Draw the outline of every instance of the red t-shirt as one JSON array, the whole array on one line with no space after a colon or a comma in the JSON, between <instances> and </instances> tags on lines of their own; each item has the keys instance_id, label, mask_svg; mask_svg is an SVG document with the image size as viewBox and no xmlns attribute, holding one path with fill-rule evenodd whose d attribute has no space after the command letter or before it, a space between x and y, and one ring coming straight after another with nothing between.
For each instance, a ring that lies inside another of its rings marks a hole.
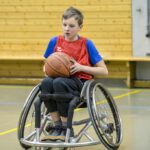
<instances>
[{"instance_id":1,"label":"red t-shirt","mask_svg":"<svg viewBox=\"0 0 150 150\"><path fill-rule=\"evenodd\" d=\"M91 64L88 52L86 45L86 38L80 37L78 40L70 42L70 41L65 40L64 36L59 36L56 44L55 47L54 51L56 52L59 51L63 52L67 54L74 59L80 64L88 66L91 66ZM93 76L89 74L82 72L78 72L73 75L79 78L85 79L89 79L93 78Z\"/></svg>"}]
</instances>

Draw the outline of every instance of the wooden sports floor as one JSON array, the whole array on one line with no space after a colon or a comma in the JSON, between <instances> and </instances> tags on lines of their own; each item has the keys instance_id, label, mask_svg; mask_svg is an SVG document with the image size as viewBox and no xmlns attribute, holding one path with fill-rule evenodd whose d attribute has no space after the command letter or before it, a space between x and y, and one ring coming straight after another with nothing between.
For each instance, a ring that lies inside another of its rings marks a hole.
<instances>
[{"instance_id":1,"label":"wooden sports floor","mask_svg":"<svg viewBox=\"0 0 150 150\"><path fill-rule=\"evenodd\" d=\"M108 87L115 99L119 109L122 120L123 126L123 140L119 150L149 150L150 148L150 89L138 89L140 88L133 89L129 89L124 86L117 86L115 85L117 84L109 86L108 84ZM33 87L34 86L16 86L0 85L0 150L22 150L17 140L17 125L19 116L26 98ZM101 144L99 145L95 145L91 147L89 147L75 148L78 150L85 150L89 149L96 150L105 150L104 146ZM80 113L84 114L83 112Z\"/></svg>"}]
</instances>

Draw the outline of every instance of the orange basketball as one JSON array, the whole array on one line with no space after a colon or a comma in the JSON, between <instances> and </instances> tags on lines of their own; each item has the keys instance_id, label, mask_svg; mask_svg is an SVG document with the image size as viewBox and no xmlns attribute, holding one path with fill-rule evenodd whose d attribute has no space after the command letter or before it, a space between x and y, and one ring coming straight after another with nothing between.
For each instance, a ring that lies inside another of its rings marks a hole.
<instances>
[{"instance_id":1,"label":"orange basketball","mask_svg":"<svg viewBox=\"0 0 150 150\"><path fill-rule=\"evenodd\" d=\"M72 64L70 61L71 57L70 59L70 56L62 52L55 52L52 54L46 59L45 64L45 72L48 76L53 77L69 77L70 75L70 67Z\"/></svg>"}]
</instances>

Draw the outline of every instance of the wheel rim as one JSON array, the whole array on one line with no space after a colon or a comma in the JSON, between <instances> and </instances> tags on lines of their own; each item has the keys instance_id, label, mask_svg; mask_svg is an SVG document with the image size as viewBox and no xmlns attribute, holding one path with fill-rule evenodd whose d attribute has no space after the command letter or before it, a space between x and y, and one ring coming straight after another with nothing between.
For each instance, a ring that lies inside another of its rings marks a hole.
<instances>
[{"instance_id":1,"label":"wheel rim","mask_svg":"<svg viewBox=\"0 0 150 150\"><path fill-rule=\"evenodd\" d=\"M103 144L108 148L116 148L120 145L122 137L121 134L121 123L120 118L118 113L117 108L110 93L99 83L95 83L94 81L94 84L90 85L87 92L88 97L87 97L89 105L88 108L92 119L93 125L98 136ZM92 101L90 100L93 99ZM88 98L89 97L91 98Z\"/></svg>"}]
</instances>

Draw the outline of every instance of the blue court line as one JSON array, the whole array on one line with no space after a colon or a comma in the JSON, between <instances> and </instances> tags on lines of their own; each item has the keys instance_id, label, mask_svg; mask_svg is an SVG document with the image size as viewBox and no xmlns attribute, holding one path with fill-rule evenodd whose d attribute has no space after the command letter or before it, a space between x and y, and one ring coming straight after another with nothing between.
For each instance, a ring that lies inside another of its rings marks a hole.
<instances>
[{"instance_id":1,"label":"blue court line","mask_svg":"<svg viewBox=\"0 0 150 150\"><path fill-rule=\"evenodd\" d=\"M118 100L126 96L132 95L135 94L139 93L143 90L136 90L122 94L121 94L117 96L112 97L116 100ZM14 132L18 131L17 130L17 128L12 128L14 129L5 130L7 131L0 132L0 136L1 136ZM75 110L78 111L82 109L80 108L78 109ZM30 124L26 125L29 126L30 126ZM105 101L105 100L104 99L104 101Z\"/></svg>"}]
</instances>

